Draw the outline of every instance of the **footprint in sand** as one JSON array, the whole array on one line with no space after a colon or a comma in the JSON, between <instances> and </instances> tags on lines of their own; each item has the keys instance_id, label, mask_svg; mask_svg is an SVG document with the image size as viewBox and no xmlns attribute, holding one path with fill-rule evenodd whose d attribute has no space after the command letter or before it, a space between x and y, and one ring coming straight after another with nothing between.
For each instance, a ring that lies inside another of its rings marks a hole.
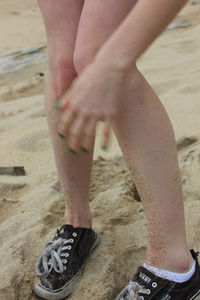
<instances>
[{"instance_id":1,"label":"footprint in sand","mask_svg":"<svg viewBox=\"0 0 200 300\"><path fill-rule=\"evenodd\" d=\"M189 85L180 89L179 92L183 94L196 94L200 93L200 87L199 85L195 85L196 84L189 86Z\"/></svg>"},{"instance_id":2,"label":"footprint in sand","mask_svg":"<svg viewBox=\"0 0 200 300\"><path fill-rule=\"evenodd\" d=\"M43 225L41 231L40 236L43 236L47 234L50 230L60 226L62 224L64 224L65 220L64 221L65 205L64 198L57 198L50 207L46 214L43 217L41 221L41 222Z\"/></svg>"},{"instance_id":3,"label":"footprint in sand","mask_svg":"<svg viewBox=\"0 0 200 300\"><path fill-rule=\"evenodd\" d=\"M18 149L27 152L39 152L48 150L51 147L50 142L49 134L47 129L37 129L25 135L19 140L17 141L16 146Z\"/></svg>"},{"instance_id":4,"label":"footprint in sand","mask_svg":"<svg viewBox=\"0 0 200 300\"><path fill-rule=\"evenodd\" d=\"M30 115L31 118L35 118L44 117L46 116L46 113L44 107L42 106L43 107L38 107L33 110L32 111Z\"/></svg>"},{"instance_id":5,"label":"footprint in sand","mask_svg":"<svg viewBox=\"0 0 200 300\"><path fill-rule=\"evenodd\" d=\"M171 80L167 81L157 81L152 84L152 85L156 92L160 95L164 95L169 93L173 90L174 91L178 90L179 84L180 83L176 80Z\"/></svg>"},{"instance_id":6,"label":"footprint in sand","mask_svg":"<svg viewBox=\"0 0 200 300\"><path fill-rule=\"evenodd\" d=\"M180 153L179 156L179 160L180 166L182 170L186 168L186 169L192 165L195 167L193 168L199 168L200 159L199 144L198 145L199 140L198 138L194 136L195 137L190 136L192 137L184 137L177 141L177 149Z\"/></svg>"},{"instance_id":7,"label":"footprint in sand","mask_svg":"<svg viewBox=\"0 0 200 300\"><path fill-rule=\"evenodd\" d=\"M194 136L195 137L190 136L192 137L184 137L178 140L177 143L177 150L179 151L184 149L191 145L196 143L198 140L198 138Z\"/></svg>"},{"instance_id":8,"label":"footprint in sand","mask_svg":"<svg viewBox=\"0 0 200 300\"><path fill-rule=\"evenodd\" d=\"M1 182L0 185L0 224L4 222L7 219L15 215L17 209L19 205L19 197L23 194L25 193L25 189L27 186L27 184L25 183L17 183L15 182L11 183ZM13 196L14 194L14 198Z\"/></svg>"},{"instance_id":9,"label":"footprint in sand","mask_svg":"<svg viewBox=\"0 0 200 300\"><path fill-rule=\"evenodd\" d=\"M12 199L4 198L2 199L0 199L0 224L4 222L7 219L14 215L15 215L16 211L18 207L18 202L20 201L16 199Z\"/></svg>"}]
</instances>

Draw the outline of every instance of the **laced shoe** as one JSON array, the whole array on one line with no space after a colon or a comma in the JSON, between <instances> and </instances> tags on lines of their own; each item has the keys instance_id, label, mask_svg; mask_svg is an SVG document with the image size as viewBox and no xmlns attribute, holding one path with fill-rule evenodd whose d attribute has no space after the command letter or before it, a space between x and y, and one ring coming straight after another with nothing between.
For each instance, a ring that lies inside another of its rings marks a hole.
<instances>
[{"instance_id":1,"label":"laced shoe","mask_svg":"<svg viewBox=\"0 0 200 300\"><path fill-rule=\"evenodd\" d=\"M36 272L38 279L35 283L34 290L37 295L43 299L64 299L72 293L82 274L85 262L91 252L98 244L100 240L99 236L92 228L78 227L74 227L66 223L57 230L52 241L47 243L44 248L43 254L38 259L36 263Z\"/></svg>"},{"instance_id":2,"label":"laced shoe","mask_svg":"<svg viewBox=\"0 0 200 300\"><path fill-rule=\"evenodd\" d=\"M197 257L199 255L192 248L190 251L193 257L196 262L196 268L194 273L192 277L188 281L181 283L174 282L160 277L151 272L142 266L139 266L138 269L133 278L117 297L115 300L200 300L200 268Z\"/></svg>"}]
</instances>

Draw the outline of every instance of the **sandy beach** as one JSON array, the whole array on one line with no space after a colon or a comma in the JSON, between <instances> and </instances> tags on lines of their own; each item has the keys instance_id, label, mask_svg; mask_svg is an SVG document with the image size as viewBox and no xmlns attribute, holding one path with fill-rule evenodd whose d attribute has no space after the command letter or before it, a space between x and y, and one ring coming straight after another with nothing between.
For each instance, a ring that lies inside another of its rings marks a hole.
<instances>
[{"instance_id":1,"label":"sandy beach","mask_svg":"<svg viewBox=\"0 0 200 300\"><path fill-rule=\"evenodd\" d=\"M44 84L47 64L46 41L43 24L39 10L35 1L15 0L1 0L0 7L0 132L1 139L0 167L24 167L25 175L17 176L10 174L0 176L0 300L37 300L32 291L35 263L42 250L45 243L52 239L55 229L64 223L64 199L60 190L50 137L47 126L44 104ZM191 248L200 250L200 134L200 67L199 63L200 59L200 1L190 1L171 24L138 61L138 67L156 91L170 116L176 135L179 165L181 169L188 240ZM138 266L144 259L147 238L143 205L138 199L133 180L124 160L116 139L113 133L110 148L107 152L100 150L101 138L101 123L97 129L90 193L90 204L93 216L93 228L100 233L101 243L92 254L85 267L83 276L70 300L112 300L132 276Z\"/></svg>"}]
</instances>

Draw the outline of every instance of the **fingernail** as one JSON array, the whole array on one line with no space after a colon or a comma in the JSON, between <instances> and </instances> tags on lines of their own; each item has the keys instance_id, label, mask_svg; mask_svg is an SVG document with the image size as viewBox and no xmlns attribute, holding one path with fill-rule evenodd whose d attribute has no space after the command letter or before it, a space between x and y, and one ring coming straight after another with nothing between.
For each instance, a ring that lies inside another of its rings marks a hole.
<instances>
[{"instance_id":1,"label":"fingernail","mask_svg":"<svg viewBox=\"0 0 200 300\"><path fill-rule=\"evenodd\" d=\"M105 145L101 147L102 150L107 151L108 150L107 145L106 147Z\"/></svg>"},{"instance_id":2,"label":"fingernail","mask_svg":"<svg viewBox=\"0 0 200 300\"><path fill-rule=\"evenodd\" d=\"M65 139L65 136L58 132L56 133L63 139Z\"/></svg>"},{"instance_id":3,"label":"fingernail","mask_svg":"<svg viewBox=\"0 0 200 300\"><path fill-rule=\"evenodd\" d=\"M86 153L89 153L89 151L83 147L79 148L82 149L80 150Z\"/></svg>"},{"instance_id":4,"label":"fingernail","mask_svg":"<svg viewBox=\"0 0 200 300\"><path fill-rule=\"evenodd\" d=\"M53 106L54 108L59 110L61 108L62 104L58 99L54 104Z\"/></svg>"},{"instance_id":5,"label":"fingernail","mask_svg":"<svg viewBox=\"0 0 200 300\"><path fill-rule=\"evenodd\" d=\"M73 154L74 155L78 154L77 153L74 149L68 148L69 153Z\"/></svg>"}]
</instances>

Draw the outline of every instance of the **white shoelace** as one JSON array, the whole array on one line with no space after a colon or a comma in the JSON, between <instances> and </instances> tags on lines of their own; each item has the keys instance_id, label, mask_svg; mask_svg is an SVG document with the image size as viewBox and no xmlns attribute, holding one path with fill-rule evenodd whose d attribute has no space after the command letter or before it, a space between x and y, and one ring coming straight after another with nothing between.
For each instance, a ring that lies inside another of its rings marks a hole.
<instances>
[{"instance_id":1,"label":"white shoelace","mask_svg":"<svg viewBox=\"0 0 200 300\"><path fill-rule=\"evenodd\" d=\"M122 291L118 296L116 299L117 300L140 300L145 299L141 296L139 296L139 293L145 294L149 294L149 290L144 288L144 287L140 285L136 281L130 280L128 284Z\"/></svg>"},{"instance_id":2,"label":"white shoelace","mask_svg":"<svg viewBox=\"0 0 200 300\"><path fill-rule=\"evenodd\" d=\"M36 271L37 275L41 276L42 275L46 277L50 274L51 270L53 269L58 273L63 273L63 272L66 268L67 267L63 265L67 263L67 261L66 257L70 256L69 255L68 253L62 253L63 250L70 250L71 246L66 244L71 243L75 242L74 241L73 239L65 239L60 237L56 240L53 241L46 244L44 250L43 255L41 255L37 261L36 266ZM43 271L40 271L42 267Z\"/></svg>"}]
</instances>

